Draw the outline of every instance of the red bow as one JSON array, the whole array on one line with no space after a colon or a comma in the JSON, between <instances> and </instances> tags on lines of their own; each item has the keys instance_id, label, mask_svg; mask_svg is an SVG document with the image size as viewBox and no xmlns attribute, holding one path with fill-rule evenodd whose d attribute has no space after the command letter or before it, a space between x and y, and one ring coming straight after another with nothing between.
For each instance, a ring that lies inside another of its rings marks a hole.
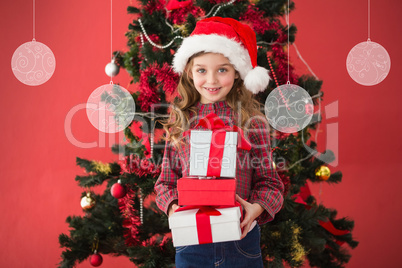
<instances>
[{"instance_id":1,"label":"red bow","mask_svg":"<svg viewBox=\"0 0 402 268\"><path fill-rule=\"evenodd\" d=\"M192 0L189 0L180 2L177 0L170 0L166 6L166 9L170 11L176 9L182 8L187 6L191 4Z\"/></svg>"},{"instance_id":2,"label":"red bow","mask_svg":"<svg viewBox=\"0 0 402 268\"><path fill-rule=\"evenodd\" d=\"M214 113L211 113L206 116L202 118L199 122L194 128L201 127L211 130L218 133L220 132L229 131L236 132L239 134L238 137L238 148L244 149L245 150L249 150L251 149L251 145L250 143L244 136L243 130L235 125L233 127L227 126L225 126L223 121L222 120L219 116ZM189 130L183 133L183 137L189 135Z\"/></svg>"}]
</instances>

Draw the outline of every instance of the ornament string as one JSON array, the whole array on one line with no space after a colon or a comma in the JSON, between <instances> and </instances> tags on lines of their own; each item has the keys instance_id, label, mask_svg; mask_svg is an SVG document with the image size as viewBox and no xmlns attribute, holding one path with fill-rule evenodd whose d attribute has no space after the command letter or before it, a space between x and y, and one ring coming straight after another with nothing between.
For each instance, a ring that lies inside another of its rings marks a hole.
<instances>
[{"instance_id":1,"label":"ornament string","mask_svg":"<svg viewBox=\"0 0 402 268\"><path fill-rule=\"evenodd\" d=\"M289 0L288 1L288 3L286 15L286 21L288 30L287 39L287 48L288 46L287 53L287 62L288 68L287 77L288 77L287 81L287 85L290 85L290 80L289 69L290 64L289 59L290 41L289 40ZM290 111L290 108L284 97L281 89L280 86L277 86L277 88L281 97L282 101L285 105L288 111ZM268 59L268 54L267 57ZM271 65L270 67L272 68Z\"/></svg>"},{"instance_id":2,"label":"ornament string","mask_svg":"<svg viewBox=\"0 0 402 268\"><path fill-rule=\"evenodd\" d=\"M98 249L99 243L99 239L97 235L98 234L96 234L94 239L92 247L92 251L96 254Z\"/></svg>"},{"instance_id":3,"label":"ornament string","mask_svg":"<svg viewBox=\"0 0 402 268\"><path fill-rule=\"evenodd\" d=\"M322 204L322 197L323 191L322 186L323 182L320 182L319 192L318 199L319 200L319 204Z\"/></svg>"},{"instance_id":4,"label":"ornament string","mask_svg":"<svg viewBox=\"0 0 402 268\"><path fill-rule=\"evenodd\" d=\"M295 43L291 44L294 46L297 54L301 61L303 62L310 72L316 79L317 80L319 80L317 76L312 70L308 64L303 58L300 53Z\"/></svg>"},{"instance_id":5,"label":"ornament string","mask_svg":"<svg viewBox=\"0 0 402 268\"><path fill-rule=\"evenodd\" d=\"M110 15L110 51L111 51L110 53L112 56L113 52L113 23L112 24L113 20L113 8L112 10L113 4L113 0L111 0ZM111 77L110 84L113 84L113 75L109 76Z\"/></svg>"},{"instance_id":6,"label":"ornament string","mask_svg":"<svg viewBox=\"0 0 402 268\"><path fill-rule=\"evenodd\" d=\"M370 41L370 0L368 0L368 41Z\"/></svg>"},{"instance_id":7,"label":"ornament string","mask_svg":"<svg viewBox=\"0 0 402 268\"><path fill-rule=\"evenodd\" d=\"M35 41L35 0L33 0L33 41Z\"/></svg>"},{"instance_id":8,"label":"ornament string","mask_svg":"<svg viewBox=\"0 0 402 268\"><path fill-rule=\"evenodd\" d=\"M288 77L287 84L290 84L290 77L289 73L290 67L289 69L290 61L289 57L290 43L290 36L289 38L290 32L290 22L289 24L290 18L290 0L288 0L287 11L286 15L287 29L288 34L287 35L287 47L288 47L287 51L288 69L288 74L287 72Z\"/></svg>"},{"instance_id":9,"label":"ornament string","mask_svg":"<svg viewBox=\"0 0 402 268\"><path fill-rule=\"evenodd\" d=\"M296 45L295 41L293 44L292 42L292 47L293 45L295 49L298 56L303 63L307 68L312 75L317 79L315 80L319 80L318 76L315 74L307 62L302 56ZM258 43L257 41L257 45L266 45L270 46L275 45L282 45L280 46L286 45L286 43L272 42L269 43L264 41L259 41ZM259 47L257 48L261 48L263 47ZM277 86L279 86L278 83Z\"/></svg>"}]
</instances>

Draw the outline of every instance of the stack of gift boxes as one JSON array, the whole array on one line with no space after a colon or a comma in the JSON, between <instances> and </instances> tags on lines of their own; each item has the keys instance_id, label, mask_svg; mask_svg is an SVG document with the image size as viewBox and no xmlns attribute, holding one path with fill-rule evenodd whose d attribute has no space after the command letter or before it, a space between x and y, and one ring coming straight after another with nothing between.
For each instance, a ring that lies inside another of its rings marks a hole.
<instances>
[{"instance_id":1,"label":"stack of gift boxes","mask_svg":"<svg viewBox=\"0 0 402 268\"><path fill-rule=\"evenodd\" d=\"M241 131L237 128L225 128L221 119L213 113L200 121L201 125L210 130L190 130L188 135L190 136L190 164L189 177L178 179L177 186L179 198L178 203L182 207L169 217L169 226L172 232L173 243L175 247L182 246L239 240L241 236L240 222L241 216L241 206L235 201L236 187L236 159L238 144L238 134L241 139L240 144L245 144ZM242 148L249 149L249 144Z\"/></svg>"}]
</instances>

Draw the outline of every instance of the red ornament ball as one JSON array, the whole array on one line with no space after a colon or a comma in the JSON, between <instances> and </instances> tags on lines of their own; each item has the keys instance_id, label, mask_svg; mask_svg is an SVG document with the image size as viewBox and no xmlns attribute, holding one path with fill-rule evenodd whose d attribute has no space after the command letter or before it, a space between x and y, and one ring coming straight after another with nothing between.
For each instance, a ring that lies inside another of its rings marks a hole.
<instances>
[{"instance_id":1,"label":"red ornament ball","mask_svg":"<svg viewBox=\"0 0 402 268\"><path fill-rule=\"evenodd\" d=\"M103 261L103 259L101 255L97 253L96 253L92 255L91 255L89 259L90 264L95 267L97 267L101 265Z\"/></svg>"},{"instance_id":2,"label":"red ornament ball","mask_svg":"<svg viewBox=\"0 0 402 268\"><path fill-rule=\"evenodd\" d=\"M122 198L126 195L126 191L123 185L118 182L111 187L111 195L116 198L118 199Z\"/></svg>"}]
</instances>

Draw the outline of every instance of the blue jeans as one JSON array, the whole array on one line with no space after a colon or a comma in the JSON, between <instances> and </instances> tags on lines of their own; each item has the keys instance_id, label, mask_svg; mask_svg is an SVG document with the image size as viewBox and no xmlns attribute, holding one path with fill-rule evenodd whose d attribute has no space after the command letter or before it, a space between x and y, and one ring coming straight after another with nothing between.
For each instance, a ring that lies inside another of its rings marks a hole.
<instances>
[{"instance_id":1,"label":"blue jeans","mask_svg":"<svg viewBox=\"0 0 402 268\"><path fill-rule=\"evenodd\" d=\"M216 243L188 246L178 247L176 249L176 268L207 268L211 267L244 268L262 268L263 264L260 245L260 228L258 224L242 240Z\"/></svg>"}]
</instances>

